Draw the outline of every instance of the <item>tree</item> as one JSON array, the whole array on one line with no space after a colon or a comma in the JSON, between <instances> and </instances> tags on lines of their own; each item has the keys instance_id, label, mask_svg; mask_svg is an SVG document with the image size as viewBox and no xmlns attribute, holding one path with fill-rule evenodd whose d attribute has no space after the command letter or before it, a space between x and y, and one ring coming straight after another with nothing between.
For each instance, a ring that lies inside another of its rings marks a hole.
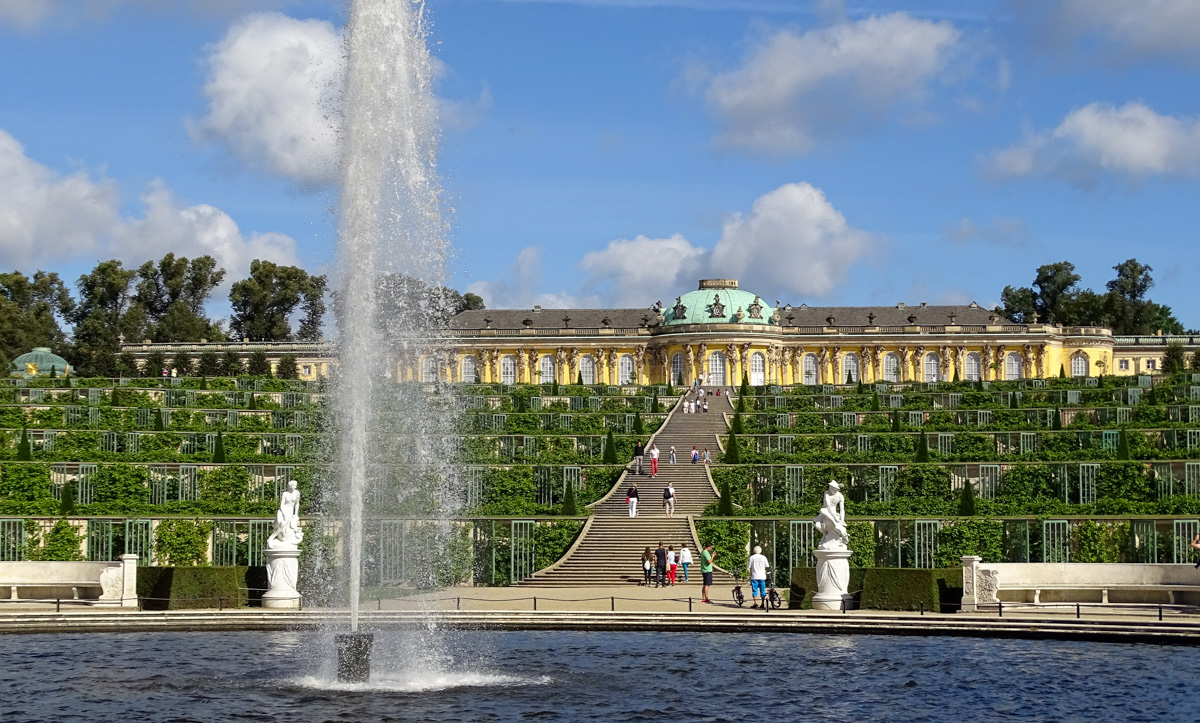
<instances>
[{"instance_id":1,"label":"tree","mask_svg":"<svg viewBox=\"0 0 1200 723\"><path fill-rule=\"evenodd\" d=\"M1064 318L1063 304L1067 300L1082 277L1075 273L1075 265L1069 262L1063 261L1039 267L1033 284L1037 289L1036 301L1037 311L1042 322L1047 323L1063 322Z\"/></svg>"},{"instance_id":2,"label":"tree","mask_svg":"<svg viewBox=\"0 0 1200 723\"><path fill-rule=\"evenodd\" d=\"M964 517L974 517L976 514L975 492L973 483L969 480L965 482L961 491L958 506L958 515Z\"/></svg>"},{"instance_id":3,"label":"tree","mask_svg":"<svg viewBox=\"0 0 1200 723\"><path fill-rule=\"evenodd\" d=\"M1036 302L1033 290L1028 288L1015 288L1011 286L1005 286L1001 293L1001 305L995 309L998 314L1017 323L1031 323L1032 317L1036 310Z\"/></svg>"},{"instance_id":4,"label":"tree","mask_svg":"<svg viewBox=\"0 0 1200 723\"><path fill-rule=\"evenodd\" d=\"M305 340L314 340L318 337L325 309L324 297L326 282L325 276L311 276L299 267L278 265L269 261L255 260L251 263L250 277L236 282L232 285L229 297L233 308L230 326L234 338L247 338L259 341L285 341L294 338L289 317L303 304L303 311L298 338Z\"/></svg>"},{"instance_id":5,"label":"tree","mask_svg":"<svg viewBox=\"0 0 1200 723\"><path fill-rule=\"evenodd\" d=\"M894 433L899 433L901 430L900 411L896 411L891 414L891 431Z\"/></svg>"},{"instance_id":6,"label":"tree","mask_svg":"<svg viewBox=\"0 0 1200 723\"><path fill-rule=\"evenodd\" d=\"M229 372L222 368L222 362L220 356L214 351L209 350L200 353L198 368L199 374L205 377L214 376L223 376Z\"/></svg>"},{"instance_id":7,"label":"tree","mask_svg":"<svg viewBox=\"0 0 1200 723\"><path fill-rule=\"evenodd\" d=\"M17 447L16 461L32 461L32 449L27 430L23 428L20 440Z\"/></svg>"},{"instance_id":8,"label":"tree","mask_svg":"<svg viewBox=\"0 0 1200 723\"><path fill-rule=\"evenodd\" d=\"M1130 453L1131 454L1127 429L1123 428L1120 431L1118 444L1117 459L1122 460L1127 460L1131 459Z\"/></svg>"},{"instance_id":9,"label":"tree","mask_svg":"<svg viewBox=\"0 0 1200 723\"><path fill-rule=\"evenodd\" d=\"M157 408L153 425L154 431L158 432L165 431L165 422L163 412L161 408Z\"/></svg>"},{"instance_id":10,"label":"tree","mask_svg":"<svg viewBox=\"0 0 1200 723\"><path fill-rule=\"evenodd\" d=\"M602 456L602 463L607 465L618 464L616 445L613 430L610 426L606 433L604 450Z\"/></svg>"},{"instance_id":11,"label":"tree","mask_svg":"<svg viewBox=\"0 0 1200 723\"><path fill-rule=\"evenodd\" d=\"M740 434L744 432L743 425L743 420L740 412L735 412L730 424L730 430L735 433Z\"/></svg>"},{"instance_id":12,"label":"tree","mask_svg":"<svg viewBox=\"0 0 1200 723\"><path fill-rule=\"evenodd\" d=\"M1191 355L1190 360L1190 371L1194 373L1200 373L1200 352L1196 352Z\"/></svg>"},{"instance_id":13,"label":"tree","mask_svg":"<svg viewBox=\"0 0 1200 723\"><path fill-rule=\"evenodd\" d=\"M269 359L265 351L258 350L251 353L247 366L247 374L251 376L271 376L271 368Z\"/></svg>"},{"instance_id":14,"label":"tree","mask_svg":"<svg viewBox=\"0 0 1200 723\"><path fill-rule=\"evenodd\" d=\"M191 376L194 372L194 367L190 356L186 351L180 350L173 355L171 365L179 376Z\"/></svg>"},{"instance_id":15,"label":"tree","mask_svg":"<svg viewBox=\"0 0 1200 723\"><path fill-rule=\"evenodd\" d=\"M1060 368L1059 373L1058 375L1060 379L1064 379L1067 378L1064 365L1060 363Z\"/></svg>"},{"instance_id":16,"label":"tree","mask_svg":"<svg viewBox=\"0 0 1200 723\"><path fill-rule=\"evenodd\" d=\"M560 390L559 392L559 387L557 379L552 380L550 394L552 396L559 396Z\"/></svg>"},{"instance_id":17,"label":"tree","mask_svg":"<svg viewBox=\"0 0 1200 723\"><path fill-rule=\"evenodd\" d=\"M195 342L202 338L218 340L224 337L220 327L204 316L205 306L211 293L224 279L226 271L217 267L217 262L210 256L201 256L192 260L169 253L158 262L146 261L137 271L138 281L133 301L145 314L146 336L156 342Z\"/></svg>"},{"instance_id":18,"label":"tree","mask_svg":"<svg viewBox=\"0 0 1200 723\"><path fill-rule=\"evenodd\" d=\"M916 450L916 462L921 463L925 463L930 461L928 442L927 436L922 430L918 436Z\"/></svg>"},{"instance_id":19,"label":"tree","mask_svg":"<svg viewBox=\"0 0 1200 723\"><path fill-rule=\"evenodd\" d=\"M156 350L151 352L147 355L143 370L146 377L159 377L167 366L166 353Z\"/></svg>"},{"instance_id":20,"label":"tree","mask_svg":"<svg viewBox=\"0 0 1200 723\"><path fill-rule=\"evenodd\" d=\"M577 379L576 384L579 386L583 386L582 372L580 370L577 374Z\"/></svg>"},{"instance_id":21,"label":"tree","mask_svg":"<svg viewBox=\"0 0 1200 723\"><path fill-rule=\"evenodd\" d=\"M1057 409L1053 410L1052 429L1054 430L1062 430L1062 415L1061 410Z\"/></svg>"},{"instance_id":22,"label":"tree","mask_svg":"<svg viewBox=\"0 0 1200 723\"><path fill-rule=\"evenodd\" d=\"M723 461L727 464L740 464L740 456L739 445L737 437L737 433L731 430L728 440L728 443L724 453Z\"/></svg>"},{"instance_id":23,"label":"tree","mask_svg":"<svg viewBox=\"0 0 1200 723\"><path fill-rule=\"evenodd\" d=\"M1184 345L1181 341L1173 340L1166 345L1162 362L1162 368L1165 373L1170 374L1176 374L1181 373L1185 370L1186 364L1186 353Z\"/></svg>"},{"instance_id":24,"label":"tree","mask_svg":"<svg viewBox=\"0 0 1200 723\"><path fill-rule=\"evenodd\" d=\"M77 283L79 300L66 317L73 323L74 356L78 373L84 376L113 376L117 369L116 361L121 336L135 340L144 329L144 313L139 309L131 309L129 289L136 272L123 267L119 260L102 261L89 273L81 276Z\"/></svg>"},{"instance_id":25,"label":"tree","mask_svg":"<svg viewBox=\"0 0 1200 723\"><path fill-rule=\"evenodd\" d=\"M877 390L872 394L871 411L881 411L881 406L880 397Z\"/></svg>"},{"instance_id":26,"label":"tree","mask_svg":"<svg viewBox=\"0 0 1200 723\"><path fill-rule=\"evenodd\" d=\"M276 367L275 377L282 379L297 379L299 375L296 355L292 354L283 354L280 357Z\"/></svg>"},{"instance_id":27,"label":"tree","mask_svg":"<svg viewBox=\"0 0 1200 723\"><path fill-rule=\"evenodd\" d=\"M19 272L9 273L0 273L0 368L6 367L13 358L39 346L61 349L66 345L66 335L61 326L76 305L66 287L57 274L38 271L30 278Z\"/></svg>"},{"instance_id":28,"label":"tree","mask_svg":"<svg viewBox=\"0 0 1200 723\"><path fill-rule=\"evenodd\" d=\"M718 511L718 516L733 516L733 510L732 497L728 480L721 481L719 490Z\"/></svg>"},{"instance_id":29,"label":"tree","mask_svg":"<svg viewBox=\"0 0 1200 723\"><path fill-rule=\"evenodd\" d=\"M216 464L223 464L227 462L226 453L223 441L223 435L222 431L218 430L213 453L212 462Z\"/></svg>"},{"instance_id":30,"label":"tree","mask_svg":"<svg viewBox=\"0 0 1200 723\"><path fill-rule=\"evenodd\" d=\"M235 351L226 351L223 355L221 363L223 373L232 376L237 376L245 372L245 366L240 356Z\"/></svg>"},{"instance_id":31,"label":"tree","mask_svg":"<svg viewBox=\"0 0 1200 723\"><path fill-rule=\"evenodd\" d=\"M135 357L132 353L124 352L118 356L116 364L118 374L123 377L137 376L139 373L139 368Z\"/></svg>"},{"instance_id":32,"label":"tree","mask_svg":"<svg viewBox=\"0 0 1200 723\"><path fill-rule=\"evenodd\" d=\"M640 412L636 412L634 417L633 430L634 435L640 437L645 435L644 423Z\"/></svg>"},{"instance_id":33,"label":"tree","mask_svg":"<svg viewBox=\"0 0 1200 723\"><path fill-rule=\"evenodd\" d=\"M577 516L578 512L575 493L573 484L568 483L566 486L566 491L563 502L561 514L565 516Z\"/></svg>"}]
</instances>

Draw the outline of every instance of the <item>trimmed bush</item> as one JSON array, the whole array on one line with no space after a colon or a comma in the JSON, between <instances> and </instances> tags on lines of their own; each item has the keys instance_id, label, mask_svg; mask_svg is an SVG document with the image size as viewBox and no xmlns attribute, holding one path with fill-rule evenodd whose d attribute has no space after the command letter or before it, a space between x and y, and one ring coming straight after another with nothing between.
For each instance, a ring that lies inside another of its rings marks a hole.
<instances>
[{"instance_id":1,"label":"trimmed bush","mask_svg":"<svg viewBox=\"0 0 1200 723\"><path fill-rule=\"evenodd\" d=\"M962 586L961 569L911 569L879 568L861 569L851 568L848 590L855 595L856 601L861 609L888 610L919 610L921 606L930 611L942 610L946 612L956 610L961 602ZM789 608L811 608L812 595L817 591L815 568L794 568L792 572L791 592Z\"/></svg>"},{"instance_id":2,"label":"trimmed bush","mask_svg":"<svg viewBox=\"0 0 1200 723\"><path fill-rule=\"evenodd\" d=\"M267 587L266 567L139 567L137 573L138 594L146 610L167 610L241 607L261 600L262 590Z\"/></svg>"}]
</instances>

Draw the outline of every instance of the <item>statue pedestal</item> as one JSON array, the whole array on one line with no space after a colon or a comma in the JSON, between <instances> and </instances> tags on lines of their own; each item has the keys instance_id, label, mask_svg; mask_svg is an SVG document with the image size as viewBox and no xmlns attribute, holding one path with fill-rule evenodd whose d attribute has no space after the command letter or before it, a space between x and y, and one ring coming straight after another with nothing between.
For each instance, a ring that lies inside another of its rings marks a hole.
<instances>
[{"instance_id":1,"label":"statue pedestal","mask_svg":"<svg viewBox=\"0 0 1200 723\"><path fill-rule=\"evenodd\" d=\"M266 549L264 553L268 574L269 588L262 598L262 607L269 608L295 609L300 607L300 595L296 589L298 577L298 558L301 552L296 549Z\"/></svg>"},{"instance_id":2,"label":"statue pedestal","mask_svg":"<svg viewBox=\"0 0 1200 723\"><path fill-rule=\"evenodd\" d=\"M853 554L850 550L822 550L818 549L813 552L817 560L816 573L818 591L812 598L812 608L816 610L843 610L843 603L848 609L852 603L853 596L848 594L849 570L848 558Z\"/></svg>"}]
</instances>

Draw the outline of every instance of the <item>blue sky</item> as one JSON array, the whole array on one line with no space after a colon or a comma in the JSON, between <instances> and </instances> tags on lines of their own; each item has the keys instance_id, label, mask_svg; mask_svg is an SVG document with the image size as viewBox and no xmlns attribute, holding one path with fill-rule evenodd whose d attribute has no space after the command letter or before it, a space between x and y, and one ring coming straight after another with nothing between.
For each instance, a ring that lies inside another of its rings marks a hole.
<instances>
[{"instance_id":1,"label":"blue sky","mask_svg":"<svg viewBox=\"0 0 1200 723\"><path fill-rule=\"evenodd\" d=\"M1195 198L1200 159L1200 4L1190 0L1032 0L872 2L754 0L427 0L445 127L439 164L457 253L453 286L482 293L491 306L606 304L641 306L691 290L699 277L732 275L770 301L817 304L995 302L1004 284L1028 284L1039 264L1070 259L1092 288L1102 288L1115 264L1132 256L1154 267L1154 299L1172 306L1186 327L1200 326ZM335 243L336 99L344 5L329 0L0 0L0 267L58 270L71 280L103 257L137 262L166 253L213 253L240 279L252 258L270 258L322 271L332 261Z\"/></svg>"}]
</instances>

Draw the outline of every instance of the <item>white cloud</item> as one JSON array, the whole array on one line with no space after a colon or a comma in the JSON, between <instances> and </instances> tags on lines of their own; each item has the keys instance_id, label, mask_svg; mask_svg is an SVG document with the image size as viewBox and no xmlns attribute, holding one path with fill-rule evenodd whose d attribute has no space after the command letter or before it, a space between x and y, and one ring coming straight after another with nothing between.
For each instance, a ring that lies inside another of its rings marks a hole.
<instances>
[{"instance_id":1,"label":"white cloud","mask_svg":"<svg viewBox=\"0 0 1200 723\"><path fill-rule=\"evenodd\" d=\"M0 130L0 194L0 266L12 268L27 268L51 261L88 254L96 248L101 237L118 223L118 185L111 179L94 179L83 170L64 176L28 157L20 143L5 131Z\"/></svg>"},{"instance_id":2,"label":"white cloud","mask_svg":"<svg viewBox=\"0 0 1200 723\"><path fill-rule=\"evenodd\" d=\"M1039 44L1057 49L1066 45L1083 42L1085 48L1098 50L1117 60L1136 58L1167 58L1192 64L1200 61L1200 4L1194 0L1013 0L1019 18L1032 27L1035 39Z\"/></svg>"},{"instance_id":3,"label":"white cloud","mask_svg":"<svg viewBox=\"0 0 1200 723\"><path fill-rule=\"evenodd\" d=\"M722 145L741 148L772 156L806 153L824 138L854 130L900 108L918 106L931 84L940 78L962 34L950 23L919 20L900 12L820 29L799 35L789 30L776 31L748 53L738 68L711 78L704 93L707 106L724 128L716 141Z\"/></svg>"},{"instance_id":4,"label":"white cloud","mask_svg":"<svg viewBox=\"0 0 1200 723\"><path fill-rule=\"evenodd\" d=\"M1119 108L1097 102L1071 111L1054 130L1030 133L1022 142L993 153L988 160L989 171L1002 178L1047 175L1082 185L1093 185L1100 174L1109 173L1120 175L1132 180L1161 175L1192 175L1200 171L1200 119L1160 115L1141 103L1131 102Z\"/></svg>"},{"instance_id":5,"label":"white cloud","mask_svg":"<svg viewBox=\"0 0 1200 723\"><path fill-rule=\"evenodd\" d=\"M210 47L206 61L210 72L203 90L209 104L205 117L189 125L194 137L220 143L246 164L291 179L303 185L321 186L334 181L337 170L337 150L338 108L344 68L341 32L328 22L316 20L297 20L274 12L250 15L235 23L221 40Z\"/></svg>"},{"instance_id":6,"label":"white cloud","mask_svg":"<svg viewBox=\"0 0 1200 723\"><path fill-rule=\"evenodd\" d=\"M9 25L19 30L27 31L37 27L48 18L54 9L52 0L0 0L0 24Z\"/></svg>"},{"instance_id":7,"label":"white cloud","mask_svg":"<svg viewBox=\"0 0 1200 723\"><path fill-rule=\"evenodd\" d=\"M541 283L541 253L536 247L524 247L511 268L500 279L474 282L468 285L466 291L480 296L489 308L531 308L535 305L551 308L576 308L594 303L591 299L586 302L564 291L546 293L537 291Z\"/></svg>"},{"instance_id":8,"label":"white cloud","mask_svg":"<svg viewBox=\"0 0 1200 723\"><path fill-rule=\"evenodd\" d=\"M749 214L732 214L725 221L722 235L712 252L710 274L742 279L747 287L795 293L806 297L827 295L842 281L849 267L872 247L873 235L848 225L843 215L830 204L820 190L806 183L791 183L757 198Z\"/></svg>"},{"instance_id":9,"label":"white cloud","mask_svg":"<svg viewBox=\"0 0 1200 723\"><path fill-rule=\"evenodd\" d=\"M599 305L639 307L670 298L702 277L739 278L742 287L772 293L792 293L810 298L827 295L843 281L849 268L872 248L875 240L870 233L851 227L819 190L804 182L781 186L757 199L750 212L727 215L720 238L712 249L697 246L678 234L665 238L638 237L611 241L605 248L584 254L579 266L586 276L579 298L565 293L537 294L540 283L540 255L533 247L523 249L513 269L495 281L476 282L467 289L484 297L490 307L501 307Z\"/></svg>"},{"instance_id":10,"label":"white cloud","mask_svg":"<svg viewBox=\"0 0 1200 723\"><path fill-rule=\"evenodd\" d=\"M121 217L118 182L109 178L94 179L82 171L65 176L28 157L19 143L9 134L0 129L0 189L0 267L32 270L38 267L55 266L78 260L117 258L135 265L170 252L190 257L209 253L228 271L231 279L247 272L251 259L260 258L291 264L296 262L295 241L286 235L274 233L243 235L232 218L212 205L181 206L161 180L152 182L142 197L143 213L140 217Z\"/></svg>"},{"instance_id":11,"label":"white cloud","mask_svg":"<svg viewBox=\"0 0 1200 723\"><path fill-rule=\"evenodd\" d=\"M977 240L997 246L1016 248L1026 247L1030 244L1031 234L1025 222L1019 218L998 218L982 225L977 224L968 218L964 218L956 225L946 229L946 238L955 244L966 244Z\"/></svg>"}]
</instances>

